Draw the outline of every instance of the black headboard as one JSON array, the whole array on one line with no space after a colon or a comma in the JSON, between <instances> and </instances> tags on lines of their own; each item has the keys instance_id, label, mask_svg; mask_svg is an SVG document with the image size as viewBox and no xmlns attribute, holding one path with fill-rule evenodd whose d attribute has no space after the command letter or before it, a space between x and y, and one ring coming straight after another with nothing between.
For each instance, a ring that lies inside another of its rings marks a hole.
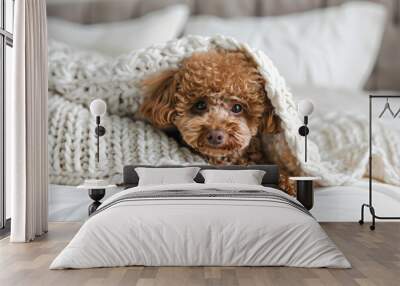
<instances>
[{"instance_id":1,"label":"black headboard","mask_svg":"<svg viewBox=\"0 0 400 286\"><path fill-rule=\"evenodd\" d=\"M257 165L241 166L237 165L227 166L196 165L189 165L192 166L199 167L202 169L212 169L235 170L243 170L250 169L263 170L267 173L263 176L262 185L275 188L280 188L278 187L279 179L279 170L277 165ZM124 167L123 172L123 184L128 187L133 187L138 185L139 178L135 170L136 167L161 168L169 168L186 167L190 167L183 165L176 166L170 165L163 165L157 166L151 165L129 165ZM203 183L204 179L200 173L193 179L199 183Z\"/></svg>"}]
</instances>

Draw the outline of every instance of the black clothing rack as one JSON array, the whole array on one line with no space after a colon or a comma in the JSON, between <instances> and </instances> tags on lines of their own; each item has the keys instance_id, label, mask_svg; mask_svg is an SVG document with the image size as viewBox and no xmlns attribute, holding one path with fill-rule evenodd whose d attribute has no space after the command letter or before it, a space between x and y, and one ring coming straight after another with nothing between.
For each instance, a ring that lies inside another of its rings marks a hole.
<instances>
[{"instance_id":1,"label":"black clothing rack","mask_svg":"<svg viewBox=\"0 0 400 286\"><path fill-rule=\"evenodd\" d=\"M362 204L361 209L361 219L358 221L361 226L364 222L364 208L368 207L372 217L372 223L370 226L370 230L375 230L375 219L388 220L400 220L400 217L388 217L380 216L376 215L375 209L373 205L372 194L373 188L372 183L372 103L373 99L380 98L384 98L388 99L393 98L400 98L400 95L370 95L369 98L369 200L368 204L366 203Z\"/></svg>"}]
</instances>

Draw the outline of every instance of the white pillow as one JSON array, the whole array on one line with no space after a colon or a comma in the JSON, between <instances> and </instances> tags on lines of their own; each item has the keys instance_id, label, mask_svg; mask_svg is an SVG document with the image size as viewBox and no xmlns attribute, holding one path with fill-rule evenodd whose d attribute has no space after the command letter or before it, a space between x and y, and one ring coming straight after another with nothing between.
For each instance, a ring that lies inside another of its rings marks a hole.
<instances>
[{"instance_id":1,"label":"white pillow","mask_svg":"<svg viewBox=\"0 0 400 286\"><path fill-rule=\"evenodd\" d=\"M378 54L384 32L386 11L383 5L363 1L348 3L335 7L313 10L308 12L276 17L264 17L224 19L211 16L198 16L190 19L185 31L186 35L191 34L207 36L218 34L233 37L240 41L248 43L252 48L262 50L270 57L286 80L291 84L349 88L354 89L363 87L371 74Z\"/></svg>"},{"instance_id":2,"label":"white pillow","mask_svg":"<svg viewBox=\"0 0 400 286\"><path fill-rule=\"evenodd\" d=\"M195 183L194 179L199 172L200 168L196 167L169 168L154 168L138 167L134 169L137 173L139 178L138 186L154 185L175 184Z\"/></svg>"},{"instance_id":3,"label":"white pillow","mask_svg":"<svg viewBox=\"0 0 400 286\"><path fill-rule=\"evenodd\" d=\"M180 35L187 21L190 12L188 7L184 5L175 5L161 10L150 13L140 18L122 22L116 22L100 24L83 25L54 18L48 18L48 34L50 38L69 44L75 47L90 50L94 50L108 55L115 56L137 49L145 48L151 45L161 43L175 38Z\"/></svg>"},{"instance_id":4,"label":"white pillow","mask_svg":"<svg viewBox=\"0 0 400 286\"><path fill-rule=\"evenodd\" d=\"M266 172L261 170L217 170L212 169L206 170L199 171L204 178L205 184L214 183L231 183L238 184L257 185L261 185L264 176Z\"/></svg>"}]
</instances>

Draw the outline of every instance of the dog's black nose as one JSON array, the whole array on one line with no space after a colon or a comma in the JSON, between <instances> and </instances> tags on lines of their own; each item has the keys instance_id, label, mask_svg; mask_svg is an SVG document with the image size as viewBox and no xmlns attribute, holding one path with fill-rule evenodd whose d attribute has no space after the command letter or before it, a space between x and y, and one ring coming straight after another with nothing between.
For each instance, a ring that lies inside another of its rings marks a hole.
<instances>
[{"instance_id":1,"label":"dog's black nose","mask_svg":"<svg viewBox=\"0 0 400 286\"><path fill-rule=\"evenodd\" d=\"M212 130L208 133L207 138L207 140L209 144L216 147L221 145L223 144L225 139L225 135L223 131L217 130Z\"/></svg>"}]
</instances>

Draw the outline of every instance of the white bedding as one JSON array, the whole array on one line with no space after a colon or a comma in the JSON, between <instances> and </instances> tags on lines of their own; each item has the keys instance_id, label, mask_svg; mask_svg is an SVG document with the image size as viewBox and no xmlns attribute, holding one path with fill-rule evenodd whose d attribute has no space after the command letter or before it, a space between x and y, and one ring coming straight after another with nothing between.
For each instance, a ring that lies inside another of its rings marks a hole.
<instances>
[{"instance_id":1,"label":"white bedding","mask_svg":"<svg viewBox=\"0 0 400 286\"><path fill-rule=\"evenodd\" d=\"M313 125L307 148L308 160L304 163L305 150L302 137L297 133L301 122L296 103L284 80L270 59L261 51L254 51L247 45L222 36L208 38L193 36L172 41L110 60L100 57L94 58L86 53L55 43L49 46L49 60L51 64L49 82L49 108L55 120L49 120L50 143L55 146L50 155L50 178L53 183L75 184L88 177L107 176L114 182L114 175L120 175L124 165L133 164L191 164L204 162L204 158L172 140L155 127L138 120L132 122L131 115L135 113L143 97L143 86L138 84L153 73L169 68L174 69L186 58L196 52L218 49L243 51L253 58L260 74L269 84L265 85L266 93L274 108L274 113L281 121L282 132L273 136L264 133L261 139L263 152L268 153L270 162L286 166L287 172L319 177L320 185L329 186L349 184L365 175L368 158L368 135L366 122L357 116L341 113L342 104L333 104L332 109L340 112L322 116L311 116L320 124ZM374 172L375 178L391 184L400 185L400 161L395 159L400 157L400 133L377 124L374 132L373 141L377 151L373 159L380 167ZM93 99L93 94L107 101L109 114L105 119L104 126L115 131L106 133L103 146L100 150L101 166L97 168L87 164L94 153L92 138L86 136L90 129L90 112L84 106ZM70 119L79 127L66 131L64 127ZM290 165L283 158L291 158ZM69 137L81 139L67 141ZM121 90L116 95L114 90ZM69 152L59 152L65 149ZM62 150L56 146L63 146Z\"/></svg>"},{"instance_id":2,"label":"white bedding","mask_svg":"<svg viewBox=\"0 0 400 286\"><path fill-rule=\"evenodd\" d=\"M325 222L356 222L360 219L361 205L364 203L368 203L368 180L364 179L350 186L340 186L316 188L315 193L315 201L314 206L311 212L318 221ZM395 186L376 182L373 182L373 203L377 215L382 216L400 216L400 188ZM367 208L365 211L365 221L371 221L372 218Z\"/></svg>"},{"instance_id":3,"label":"white bedding","mask_svg":"<svg viewBox=\"0 0 400 286\"><path fill-rule=\"evenodd\" d=\"M268 54L286 80L291 83L332 87L362 88L369 77L379 52L382 38L385 28L385 21L386 15L384 6L368 1L346 1L343 5L304 12L272 17L257 17L220 18L215 16L205 15L194 16L190 18L186 26L184 34L210 36L219 34L232 37L248 44L255 49L259 49Z\"/></svg>"},{"instance_id":4,"label":"white bedding","mask_svg":"<svg viewBox=\"0 0 400 286\"><path fill-rule=\"evenodd\" d=\"M348 186L318 187L314 189L314 205L311 212L318 222L357 222L360 218L360 208L362 203L368 202L368 180L362 180L353 185ZM79 190L72 186L54 185L50 185L49 190L49 221L56 222L82 222L86 220L88 216L88 207L92 202L86 191ZM395 216L400 215L400 188L395 186L374 182L374 191L373 195L374 203L378 215L387 216ZM106 198L121 190L117 188L112 189L108 189L106 193ZM369 221L372 219L367 211L365 221Z\"/></svg>"},{"instance_id":5,"label":"white bedding","mask_svg":"<svg viewBox=\"0 0 400 286\"><path fill-rule=\"evenodd\" d=\"M352 185L327 187L315 189L315 200L314 207L311 212L318 221L358 221L360 217L360 205L368 200L368 185L366 180L362 180ZM368 117L368 92L342 89L332 89L311 87L291 86L296 100L307 98L312 100L315 105L315 110L310 119L310 136L313 137L313 126L318 123L314 116L335 112L339 109L343 112L357 114L366 118ZM49 217L50 221L83 221L87 216L87 208L91 201L88 197L87 192L77 190L72 186L51 185L49 193ZM378 215L391 216L400 214L400 188L386 184L374 184L374 200ZM395 120L386 118L382 120L390 128L400 130L400 125L398 119ZM384 100L381 102L377 102L375 106L375 115L383 108ZM390 91L379 91L372 94L393 94L396 92ZM391 100L395 108L400 107L400 101ZM107 190L107 197L119 190ZM368 221L370 218L369 213L365 213Z\"/></svg>"},{"instance_id":6,"label":"white bedding","mask_svg":"<svg viewBox=\"0 0 400 286\"><path fill-rule=\"evenodd\" d=\"M353 114L364 118L366 122L368 121L369 111L369 95L398 95L400 92L392 91L369 91L327 88L306 86L299 86L293 85L291 87L293 95L296 101L303 99L310 99L315 105L314 111L309 118L311 126L314 124L318 124L317 118L330 113L337 113L337 112ZM400 130L399 118L395 119L385 116L380 119L378 117L384 106L386 99L375 99L373 106L373 118L374 122L381 122L393 129ZM400 106L400 99L391 99L390 102L393 109L397 111ZM310 135L313 136L312 128Z\"/></svg>"},{"instance_id":7,"label":"white bedding","mask_svg":"<svg viewBox=\"0 0 400 286\"><path fill-rule=\"evenodd\" d=\"M105 208L87 221L69 244L51 264L50 269L104 267L134 265L159 266L194 265L250 265L255 266L268 265L279 266L349 268L350 264L322 229L313 217L289 204L260 198L196 197L130 200L118 203L107 208L108 203L125 195L141 191L155 191L174 190L201 191L212 188L218 191L247 190L261 190L273 195L280 195L291 200L289 196L275 189L259 186L223 184L180 184L178 185L136 187L121 192L106 200L100 208Z\"/></svg>"},{"instance_id":8,"label":"white bedding","mask_svg":"<svg viewBox=\"0 0 400 286\"><path fill-rule=\"evenodd\" d=\"M313 137L313 126L320 124L315 118L322 115L336 112L340 110L340 112L353 114L362 117L367 121L369 113L369 94L399 94L394 91L375 91L371 92L341 89L331 89L312 87L292 86L293 93L296 99L308 98L313 101L315 105L315 110L310 119L310 136ZM368 203L368 180L365 178L351 185L341 186L336 186L317 188L315 194L315 202L314 207L311 211L318 221L330 222L335 221L358 221L360 218L360 209L362 203ZM400 215L400 187L382 183L373 182L373 201L377 214L381 216L396 216ZM400 130L400 125L398 119L383 117L381 120L377 118L385 103L386 99L379 99L374 101L373 110L373 114L374 122L381 122L389 129ZM400 106L400 100L391 99L392 106L396 111ZM371 218L368 210L366 213L366 220L370 222Z\"/></svg>"},{"instance_id":9,"label":"white bedding","mask_svg":"<svg viewBox=\"0 0 400 286\"><path fill-rule=\"evenodd\" d=\"M152 45L164 42L175 38L179 36L188 18L190 11L188 7L184 5L173 5L160 10L154 11L141 17L120 22L103 23L91 24L92 25L74 23L57 18L48 18L48 37L55 40L66 43L77 48L98 52L110 56L118 56L136 49L142 49Z\"/></svg>"}]
</instances>

